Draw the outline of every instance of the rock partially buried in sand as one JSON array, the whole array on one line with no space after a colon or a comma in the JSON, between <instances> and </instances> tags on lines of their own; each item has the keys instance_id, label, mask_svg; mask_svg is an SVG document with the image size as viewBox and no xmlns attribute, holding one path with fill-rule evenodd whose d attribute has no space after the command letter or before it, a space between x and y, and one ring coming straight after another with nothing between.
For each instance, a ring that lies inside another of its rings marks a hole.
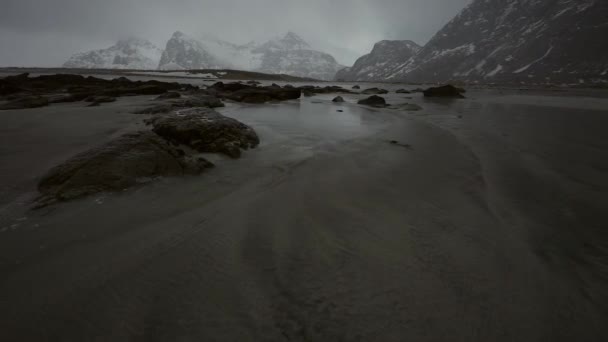
<instances>
[{"instance_id":1,"label":"rock partially buried in sand","mask_svg":"<svg viewBox=\"0 0 608 342\"><path fill-rule=\"evenodd\" d=\"M363 94L388 94L388 90L376 88L368 88L370 89L366 89L361 92Z\"/></svg>"},{"instance_id":2,"label":"rock partially buried in sand","mask_svg":"<svg viewBox=\"0 0 608 342\"><path fill-rule=\"evenodd\" d=\"M75 156L64 163L50 170L41 180L38 185L38 189L42 195L38 202L38 206L44 206L59 201L65 201L104 191L120 191L124 189L160 176L170 176L193 175L199 174L214 165L202 158L185 157L183 152L174 147L153 132L137 132L124 135L101 146Z\"/></svg>"},{"instance_id":3,"label":"rock partially buried in sand","mask_svg":"<svg viewBox=\"0 0 608 342\"><path fill-rule=\"evenodd\" d=\"M343 98L340 96L335 97L332 101L332 102L336 103L340 103L345 102Z\"/></svg>"},{"instance_id":4,"label":"rock partially buried in sand","mask_svg":"<svg viewBox=\"0 0 608 342\"><path fill-rule=\"evenodd\" d=\"M359 85L358 85L356 85L351 88L356 90L361 88L360 87Z\"/></svg>"},{"instance_id":5,"label":"rock partially buried in sand","mask_svg":"<svg viewBox=\"0 0 608 342\"><path fill-rule=\"evenodd\" d=\"M423 91L425 97L436 97L457 98L465 98L461 93L465 91L463 89L455 87L451 85L447 85L439 87L432 87L427 89Z\"/></svg>"},{"instance_id":6,"label":"rock partially buried in sand","mask_svg":"<svg viewBox=\"0 0 608 342\"><path fill-rule=\"evenodd\" d=\"M358 101L358 104L376 107L386 107L387 105L385 99L379 96L375 95L372 96L362 100Z\"/></svg>"},{"instance_id":7,"label":"rock partially buried in sand","mask_svg":"<svg viewBox=\"0 0 608 342\"><path fill-rule=\"evenodd\" d=\"M407 94L411 93L411 92L405 89L399 89L395 92L398 93L403 94Z\"/></svg>"},{"instance_id":8,"label":"rock partially buried in sand","mask_svg":"<svg viewBox=\"0 0 608 342\"><path fill-rule=\"evenodd\" d=\"M156 116L145 121L152 126L154 132L165 139L173 143L186 145L200 152L222 153L234 158L239 158L241 154L241 149L255 148L259 143L259 139L255 131L250 127L234 119L226 117L211 109L201 108L180 109L169 114Z\"/></svg>"},{"instance_id":9,"label":"rock partially buried in sand","mask_svg":"<svg viewBox=\"0 0 608 342\"><path fill-rule=\"evenodd\" d=\"M26 97L18 98L2 105L0 105L0 110L23 109L44 107L49 105L49 102L47 98L39 96L28 96Z\"/></svg>"}]
</instances>

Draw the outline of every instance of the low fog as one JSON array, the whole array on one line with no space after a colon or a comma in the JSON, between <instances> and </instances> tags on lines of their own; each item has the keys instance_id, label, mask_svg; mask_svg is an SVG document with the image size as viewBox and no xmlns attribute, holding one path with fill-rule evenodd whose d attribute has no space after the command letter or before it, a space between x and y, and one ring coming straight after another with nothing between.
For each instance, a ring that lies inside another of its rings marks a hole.
<instances>
[{"instance_id":1,"label":"low fog","mask_svg":"<svg viewBox=\"0 0 608 342\"><path fill-rule=\"evenodd\" d=\"M46 67L59 66L73 53L110 46L118 39L132 37L145 38L162 47L174 31L180 30L196 36L208 35L236 43L245 43L253 40L260 42L283 34L288 31L296 32L316 48L332 54L341 64L350 65L360 56L368 52L375 42L384 39L409 39L421 44L426 43L432 35L464 7L471 0L313 0L307 1L285 0L179 0L175 1L157 0L107 0L103 1L61 0L3 0L0 15L0 66L39 66Z\"/></svg>"}]
</instances>

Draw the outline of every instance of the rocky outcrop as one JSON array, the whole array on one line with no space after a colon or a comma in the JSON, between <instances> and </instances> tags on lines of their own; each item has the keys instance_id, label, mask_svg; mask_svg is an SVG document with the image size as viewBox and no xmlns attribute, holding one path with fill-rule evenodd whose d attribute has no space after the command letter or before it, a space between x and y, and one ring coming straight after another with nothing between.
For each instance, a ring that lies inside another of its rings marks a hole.
<instances>
[{"instance_id":1,"label":"rocky outcrop","mask_svg":"<svg viewBox=\"0 0 608 342\"><path fill-rule=\"evenodd\" d=\"M207 95L195 95L154 105L143 109L136 110L133 114L164 114L179 109L200 107L207 108L215 108L224 107L224 103L216 97Z\"/></svg>"},{"instance_id":2,"label":"rocky outcrop","mask_svg":"<svg viewBox=\"0 0 608 342\"><path fill-rule=\"evenodd\" d=\"M345 102L343 98L340 96L335 97L332 101L332 102L336 103L340 103Z\"/></svg>"},{"instance_id":3,"label":"rocky outcrop","mask_svg":"<svg viewBox=\"0 0 608 342\"><path fill-rule=\"evenodd\" d=\"M108 80L92 77L86 77L79 75L61 74L32 77L26 74L15 76L10 76L0 80L0 88L6 96L12 97L14 101L4 105L4 109L12 109L29 108L43 106L53 103L72 102L88 100L96 103L109 102L116 97L138 95L159 95L171 91L191 91L198 90L198 87L187 84L172 83L156 81L131 81L123 77L112 80Z\"/></svg>"},{"instance_id":4,"label":"rocky outcrop","mask_svg":"<svg viewBox=\"0 0 608 342\"><path fill-rule=\"evenodd\" d=\"M231 83L225 84L219 81L207 90L219 97L238 102L249 103L263 103L275 101L282 101L298 99L301 97L301 90L296 88L283 88L277 85L274 85L266 87L255 86L239 83Z\"/></svg>"},{"instance_id":5,"label":"rocky outcrop","mask_svg":"<svg viewBox=\"0 0 608 342\"><path fill-rule=\"evenodd\" d=\"M213 165L202 158L185 157L184 152L172 146L159 136L151 132L138 132L124 135L106 144L75 156L64 163L50 170L39 182L38 189L42 196L38 202L39 206L50 204L57 201L65 201L100 192L111 191L121 191L126 188L149 181L160 176L175 176L199 174Z\"/></svg>"},{"instance_id":6,"label":"rocky outcrop","mask_svg":"<svg viewBox=\"0 0 608 342\"><path fill-rule=\"evenodd\" d=\"M419 45L409 40L384 40L375 44L370 53L359 58L352 67L343 69L336 73L335 79L341 81L369 81L382 80L389 76L394 69L406 62L422 48Z\"/></svg>"},{"instance_id":7,"label":"rocky outcrop","mask_svg":"<svg viewBox=\"0 0 608 342\"><path fill-rule=\"evenodd\" d=\"M190 147L200 152L223 153L235 159L241 156L241 148L245 150L256 147L259 143L259 138L252 128L234 119L226 117L211 109L202 108L179 109L169 114L156 116L145 121L152 126L154 132L165 139L175 144L182 144Z\"/></svg>"}]
</instances>

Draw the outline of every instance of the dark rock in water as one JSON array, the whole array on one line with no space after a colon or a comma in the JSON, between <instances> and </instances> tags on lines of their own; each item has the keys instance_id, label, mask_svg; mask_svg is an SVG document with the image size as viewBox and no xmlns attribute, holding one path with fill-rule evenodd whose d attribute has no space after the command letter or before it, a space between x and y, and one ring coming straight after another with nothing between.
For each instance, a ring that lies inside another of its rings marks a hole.
<instances>
[{"instance_id":1,"label":"dark rock in water","mask_svg":"<svg viewBox=\"0 0 608 342\"><path fill-rule=\"evenodd\" d=\"M38 204L43 205L58 201L65 201L100 192L109 191L120 191L124 189L160 176L176 176L192 174L199 174L214 165L204 159L187 157L160 137L152 132L138 132L124 135L106 144L75 156L62 164L50 170L41 180L37 186L42 196Z\"/></svg>"},{"instance_id":2,"label":"dark rock in water","mask_svg":"<svg viewBox=\"0 0 608 342\"><path fill-rule=\"evenodd\" d=\"M153 126L153 131L172 143L186 145L200 152L222 153L234 158L240 157L242 149L255 148L259 143L259 138L252 128L234 119L226 117L211 109L201 108L180 109L166 115L162 115L146 120L146 123Z\"/></svg>"},{"instance_id":3,"label":"dark rock in water","mask_svg":"<svg viewBox=\"0 0 608 342\"><path fill-rule=\"evenodd\" d=\"M353 89L360 89L360 86L358 85L356 85L351 88Z\"/></svg>"},{"instance_id":4,"label":"dark rock in water","mask_svg":"<svg viewBox=\"0 0 608 342\"><path fill-rule=\"evenodd\" d=\"M365 94L388 94L388 90L376 88L370 88L365 90L364 90L360 93Z\"/></svg>"},{"instance_id":5,"label":"dark rock in water","mask_svg":"<svg viewBox=\"0 0 608 342\"><path fill-rule=\"evenodd\" d=\"M342 110L337 110L337 112L345 112Z\"/></svg>"},{"instance_id":6,"label":"dark rock in water","mask_svg":"<svg viewBox=\"0 0 608 342\"><path fill-rule=\"evenodd\" d=\"M305 90L301 93L306 97L311 97L315 95L312 91L306 90Z\"/></svg>"},{"instance_id":7,"label":"dark rock in water","mask_svg":"<svg viewBox=\"0 0 608 342\"><path fill-rule=\"evenodd\" d=\"M412 90L411 93L420 93L424 92L424 89L420 88L416 88Z\"/></svg>"},{"instance_id":8,"label":"dark rock in water","mask_svg":"<svg viewBox=\"0 0 608 342\"><path fill-rule=\"evenodd\" d=\"M173 101L153 106L135 111L134 114L161 114L168 113L174 110L178 109L199 107L210 108L216 108L226 106L220 100L212 96L197 96Z\"/></svg>"},{"instance_id":9,"label":"dark rock in water","mask_svg":"<svg viewBox=\"0 0 608 342\"><path fill-rule=\"evenodd\" d=\"M286 89L291 89L295 88L293 85L289 84L285 85L282 87Z\"/></svg>"},{"instance_id":10,"label":"dark rock in water","mask_svg":"<svg viewBox=\"0 0 608 342\"><path fill-rule=\"evenodd\" d=\"M181 96L181 94L177 92L168 92L166 93L161 95L156 98L156 100L173 99L180 98Z\"/></svg>"},{"instance_id":11,"label":"dark rock in water","mask_svg":"<svg viewBox=\"0 0 608 342\"><path fill-rule=\"evenodd\" d=\"M345 102L343 98L340 96L336 97L332 100L332 101L336 103L340 103Z\"/></svg>"},{"instance_id":12,"label":"dark rock in water","mask_svg":"<svg viewBox=\"0 0 608 342\"><path fill-rule=\"evenodd\" d=\"M398 93L408 94L411 93L411 92L405 89L399 89L395 92Z\"/></svg>"},{"instance_id":13,"label":"dark rock in water","mask_svg":"<svg viewBox=\"0 0 608 342\"><path fill-rule=\"evenodd\" d=\"M358 104L376 107L386 107L387 105L385 99L379 96L375 95L372 96L362 100L358 101Z\"/></svg>"},{"instance_id":14,"label":"dark rock in water","mask_svg":"<svg viewBox=\"0 0 608 342\"><path fill-rule=\"evenodd\" d=\"M2 105L0 105L0 110L20 109L35 108L47 106L50 104L47 98L39 96L29 96L27 97L18 98Z\"/></svg>"},{"instance_id":15,"label":"dark rock in water","mask_svg":"<svg viewBox=\"0 0 608 342\"><path fill-rule=\"evenodd\" d=\"M439 97L460 98L465 98L461 93L464 91L451 85L444 85L446 86L428 88L427 90L423 91L425 97Z\"/></svg>"},{"instance_id":16,"label":"dark rock in water","mask_svg":"<svg viewBox=\"0 0 608 342\"><path fill-rule=\"evenodd\" d=\"M261 83L257 81L253 80L249 80L251 81L246 82L247 84L252 85L260 85Z\"/></svg>"}]
</instances>

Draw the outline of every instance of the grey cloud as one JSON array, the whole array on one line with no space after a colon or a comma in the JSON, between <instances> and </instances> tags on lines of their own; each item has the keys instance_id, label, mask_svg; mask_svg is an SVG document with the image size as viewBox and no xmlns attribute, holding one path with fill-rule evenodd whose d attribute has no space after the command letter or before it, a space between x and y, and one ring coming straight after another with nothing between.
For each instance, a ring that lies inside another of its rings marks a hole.
<instances>
[{"instance_id":1,"label":"grey cloud","mask_svg":"<svg viewBox=\"0 0 608 342\"><path fill-rule=\"evenodd\" d=\"M253 40L262 41L290 30L296 32L316 46L334 54L342 63L351 64L356 56L367 53L376 41L383 39L410 39L423 44L444 24L471 0L229 0L1 0L0 21L0 65L35 65L48 66L59 65L73 53L95 47L104 47L118 39L130 36L146 38L162 46L175 29L196 35L207 34L238 43L243 43ZM19 56L27 52L27 57Z\"/></svg>"}]
</instances>

